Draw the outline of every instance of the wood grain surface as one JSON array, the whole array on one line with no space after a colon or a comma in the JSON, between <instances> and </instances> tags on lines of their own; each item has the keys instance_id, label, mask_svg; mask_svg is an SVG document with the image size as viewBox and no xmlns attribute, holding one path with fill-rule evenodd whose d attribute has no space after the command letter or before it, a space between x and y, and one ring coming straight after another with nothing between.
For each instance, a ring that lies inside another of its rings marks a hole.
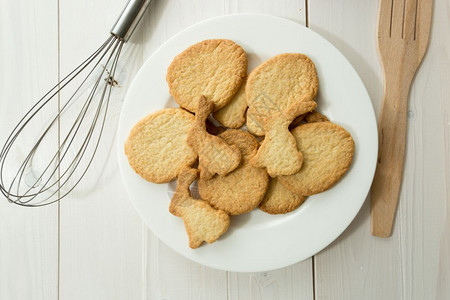
<instances>
[{"instance_id":1,"label":"wood grain surface","mask_svg":"<svg viewBox=\"0 0 450 300\"><path fill-rule=\"evenodd\" d=\"M308 26L329 40L348 58L366 85L377 115L380 111L383 78L376 48L377 1L237 0L208 1L204 0L154 0L137 31L124 49L116 79L119 84L113 95L107 122L109 126L94 164L80 187L58 205L37 209L18 208L0 197L0 299L284 299L450 299L450 101L450 37L448 33L450 9L449 0L435 0L429 48L411 87L407 117L408 126L405 164L397 214L392 235L389 239L376 238L370 235L370 207L368 198L354 221L340 237L324 250L308 260L280 270L258 273L238 273L215 270L187 260L164 245L141 221L128 199L118 171L115 132L123 100L134 75L147 58L166 40L187 26L211 17L235 13L255 12L280 16ZM15 1L0 0L0 145L17 120L35 100L57 81L59 72L62 76L73 68L105 40L111 26L125 4L124 0L96 0ZM58 145L48 144L49 151Z\"/></svg>"},{"instance_id":2,"label":"wood grain surface","mask_svg":"<svg viewBox=\"0 0 450 300\"><path fill-rule=\"evenodd\" d=\"M43 94L58 81L58 50L57 5L55 1L44 0L37 3L32 1L22 2L0 0L0 36L2 40L0 44L0 139L1 148L8 136L20 119ZM58 205L48 206L41 209L32 209L21 207L8 203L4 197L0 194L0 299L57 299L58 292ZM58 147L56 135L51 142L43 145L44 151L56 152ZM23 159L28 151L21 147L10 155L15 160ZM38 118L34 124L38 126L45 123L46 118ZM38 134L37 128L32 128L27 134ZM6 169L6 176L16 172L12 169Z\"/></svg>"}]
</instances>

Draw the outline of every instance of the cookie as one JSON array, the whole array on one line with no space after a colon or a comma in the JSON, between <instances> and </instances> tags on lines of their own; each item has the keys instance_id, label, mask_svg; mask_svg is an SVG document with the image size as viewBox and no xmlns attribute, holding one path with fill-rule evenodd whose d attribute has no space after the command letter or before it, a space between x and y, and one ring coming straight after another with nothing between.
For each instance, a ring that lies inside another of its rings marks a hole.
<instances>
[{"instance_id":1,"label":"cookie","mask_svg":"<svg viewBox=\"0 0 450 300\"><path fill-rule=\"evenodd\" d=\"M185 227L189 240L189 246L194 249L197 248L205 241L209 244L213 243L223 234L227 231L230 223L230 217L223 211L214 209L205 201L192 198L189 191L189 187L196 178L197 176L197 169L186 168L179 174L176 190L172 198L169 208L170 213L183 219Z\"/></svg>"},{"instance_id":2,"label":"cookie","mask_svg":"<svg viewBox=\"0 0 450 300\"><path fill-rule=\"evenodd\" d=\"M271 214L284 214L292 211L299 207L307 198L304 196L296 195L279 182L277 178L271 178L269 182L268 188L263 200L262 201L259 206L260 209L265 212Z\"/></svg>"},{"instance_id":3,"label":"cookie","mask_svg":"<svg viewBox=\"0 0 450 300\"><path fill-rule=\"evenodd\" d=\"M247 102L249 107L247 111L247 129L252 133L259 136L265 135L264 126L265 119L277 112L283 112L293 104L307 94L312 94L315 100L318 90L318 79L316 70L313 62L305 55L297 53L287 53L278 55L267 60L249 74L245 89Z\"/></svg>"},{"instance_id":4,"label":"cookie","mask_svg":"<svg viewBox=\"0 0 450 300\"><path fill-rule=\"evenodd\" d=\"M292 134L295 138L297 142L297 148L303 155L303 165L298 173L288 176L280 176L279 181L295 194L307 196L322 192L333 186L344 174L348 169L352 160L354 152L354 142L351 136L345 129L338 125L328 122L316 122L301 125L292 130Z\"/></svg>"},{"instance_id":5,"label":"cookie","mask_svg":"<svg viewBox=\"0 0 450 300\"><path fill-rule=\"evenodd\" d=\"M132 129L125 143L125 153L131 166L135 172L148 181L156 183L163 183L168 182L177 177L181 169L185 166L192 165L197 159L197 154L186 142L187 135L194 122L194 116L185 110L178 108L167 108L149 115L138 122Z\"/></svg>"},{"instance_id":6,"label":"cookie","mask_svg":"<svg viewBox=\"0 0 450 300\"><path fill-rule=\"evenodd\" d=\"M225 175L237 168L241 159L241 153L235 145L230 146L219 137L209 134L206 129L206 120L214 108L214 103L201 96L199 98L197 112L195 116L195 122L189 131L186 140L188 145L191 146L198 155L199 159L200 178L208 179L213 177L214 174Z\"/></svg>"},{"instance_id":7,"label":"cookie","mask_svg":"<svg viewBox=\"0 0 450 300\"><path fill-rule=\"evenodd\" d=\"M306 94L299 103L295 103L284 113L275 113L265 124L266 137L255 155L250 162L257 167L266 168L269 175L273 177L284 175L290 175L299 171L302 165L303 160L302 153L298 151L296 140L289 130L289 124L298 116L313 110L316 106L315 102L312 94Z\"/></svg>"},{"instance_id":8,"label":"cookie","mask_svg":"<svg viewBox=\"0 0 450 300\"><path fill-rule=\"evenodd\" d=\"M207 119L206 122L206 129L208 133L213 135L217 135L225 131L227 129L221 126L216 126L211 120Z\"/></svg>"},{"instance_id":9,"label":"cookie","mask_svg":"<svg viewBox=\"0 0 450 300\"><path fill-rule=\"evenodd\" d=\"M324 115L315 110L313 111L308 113L302 114L294 119L294 121L290 124L289 128L292 129L300 125L305 123L320 122L329 121L329 119Z\"/></svg>"},{"instance_id":10,"label":"cookie","mask_svg":"<svg viewBox=\"0 0 450 300\"><path fill-rule=\"evenodd\" d=\"M198 96L203 95L215 104L215 110L218 110L229 103L240 87L247 73L247 59L246 54L242 47L230 40L220 39L212 39L203 41L191 46L181 53L176 56L168 68L166 79L169 86L169 92L180 106L192 112L196 112L198 104Z\"/></svg>"},{"instance_id":11,"label":"cookie","mask_svg":"<svg viewBox=\"0 0 450 300\"><path fill-rule=\"evenodd\" d=\"M198 188L200 196L215 208L220 209L232 215L242 214L250 211L257 207L263 198L268 184L268 176L264 169L254 167L248 162L256 153L259 143L250 133L240 130L230 129L218 135L228 144L237 146L242 154L242 159L238 168L224 176L216 176L211 179L207 180L200 178L198 182Z\"/></svg>"},{"instance_id":12,"label":"cookie","mask_svg":"<svg viewBox=\"0 0 450 300\"><path fill-rule=\"evenodd\" d=\"M238 92L228 104L224 107L217 111L213 113L214 118L221 124L226 127L232 128L236 129L242 127L245 123L245 113L247 109L247 104L245 92L245 88L246 80L244 80Z\"/></svg>"},{"instance_id":13,"label":"cookie","mask_svg":"<svg viewBox=\"0 0 450 300\"><path fill-rule=\"evenodd\" d=\"M296 127L301 124L305 123L306 122L305 119L308 114L309 113L304 113L306 114L302 114L295 118L291 124L289 126L290 129L292 129Z\"/></svg>"},{"instance_id":14,"label":"cookie","mask_svg":"<svg viewBox=\"0 0 450 300\"><path fill-rule=\"evenodd\" d=\"M324 115L314 110L314 111L311 112L305 115L305 120L307 123L320 122L325 122L330 120Z\"/></svg>"}]
</instances>

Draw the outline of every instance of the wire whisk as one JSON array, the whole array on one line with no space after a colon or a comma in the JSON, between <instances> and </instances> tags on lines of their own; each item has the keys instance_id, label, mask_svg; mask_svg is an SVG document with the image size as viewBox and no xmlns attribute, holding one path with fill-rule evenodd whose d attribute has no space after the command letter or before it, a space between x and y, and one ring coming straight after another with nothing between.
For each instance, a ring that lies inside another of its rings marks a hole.
<instances>
[{"instance_id":1,"label":"wire whisk","mask_svg":"<svg viewBox=\"0 0 450 300\"><path fill-rule=\"evenodd\" d=\"M106 124L106 118L111 95L116 83L114 77L123 45L128 41L152 0L129 0L120 16L111 30L111 34L103 44L91 55L50 90L25 114L9 135L0 153L0 191L10 202L21 206L36 207L52 204L67 196L78 184L85 175L92 163L100 143L101 137ZM34 133L37 127L34 123L43 121L47 124L41 127L43 129L36 140L32 142L25 155L22 149L29 142L30 132ZM55 153L50 153L42 146L57 142L58 146ZM68 98L63 99L67 93ZM45 159L40 158L45 155Z\"/></svg>"}]
</instances>

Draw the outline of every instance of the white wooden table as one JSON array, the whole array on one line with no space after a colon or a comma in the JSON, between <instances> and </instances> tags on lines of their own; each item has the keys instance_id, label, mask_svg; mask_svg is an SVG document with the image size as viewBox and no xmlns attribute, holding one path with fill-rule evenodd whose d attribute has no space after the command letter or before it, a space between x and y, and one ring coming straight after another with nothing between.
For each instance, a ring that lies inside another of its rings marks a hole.
<instances>
[{"instance_id":1,"label":"white wooden table","mask_svg":"<svg viewBox=\"0 0 450 300\"><path fill-rule=\"evenodd\" d=\"M143 224L128 199L118 171L114 133L126 90L138 69L157 47L186 26L211 17L235 13L254 12L276 15L304 24L327 38L348 58L364 81L378 115L383 87L383 80L376 48L377 0L285 0L281 1L267 0L154 0L141 25L126 48L119 67L123 69L117 77L120 93L113 101L108 120L111 129L106 135L97 160L82 187L58 205L37 209L17 207L0 198L0 299L308 299L450 299L450 28L450 0L435 0L429 49L411 88L409 103L407 149L404 177L393 236L387 240L370 236L369 202L368 198L353 222L335 242L310 259L286 268L270 272L248 274L214 270L194 263L180 256L163 244ZM0 143L4 142L13 125L32 103L78 63L101 44L124 5L126 0L48 0L22 1L0 0Z\"/></svg>"}]
</instances>

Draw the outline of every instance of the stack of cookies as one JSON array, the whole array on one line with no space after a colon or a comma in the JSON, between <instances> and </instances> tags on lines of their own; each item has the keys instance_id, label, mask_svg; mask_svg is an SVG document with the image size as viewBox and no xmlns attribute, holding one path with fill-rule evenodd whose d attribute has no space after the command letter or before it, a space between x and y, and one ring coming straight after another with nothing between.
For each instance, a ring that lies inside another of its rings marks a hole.
<instances>
[{"instance_id":1,"label":"stack of cookies","mask_svg":"<svg viewBox=\"0 0 450 300\"><path fill-rule=\"evenodd\" d=\"M125 151L131 167L146 180L156 183L165 183L178 178L177 187L169 207L170 213L183 219L191 248L198 248L203 242L212 243L225 233L230 223L230 215L244 214L258 208L270 214L283 214L293 211L303 203L308 196L327 190L337 182L349 168L354 152L354 141L347 131L317 111L318 76L313 62L305 55L297 53L281 54L271 58L255 69L247 76L247 57L243 48L231 40L216 39L203 41L190 47L175 57L168 69L166 78L170 93L180 107L163 109L147 116L133 127L125 144ZM196 179L201 199L195 199L190 195L189 187Z\"/></svg>"}]
</instances>

